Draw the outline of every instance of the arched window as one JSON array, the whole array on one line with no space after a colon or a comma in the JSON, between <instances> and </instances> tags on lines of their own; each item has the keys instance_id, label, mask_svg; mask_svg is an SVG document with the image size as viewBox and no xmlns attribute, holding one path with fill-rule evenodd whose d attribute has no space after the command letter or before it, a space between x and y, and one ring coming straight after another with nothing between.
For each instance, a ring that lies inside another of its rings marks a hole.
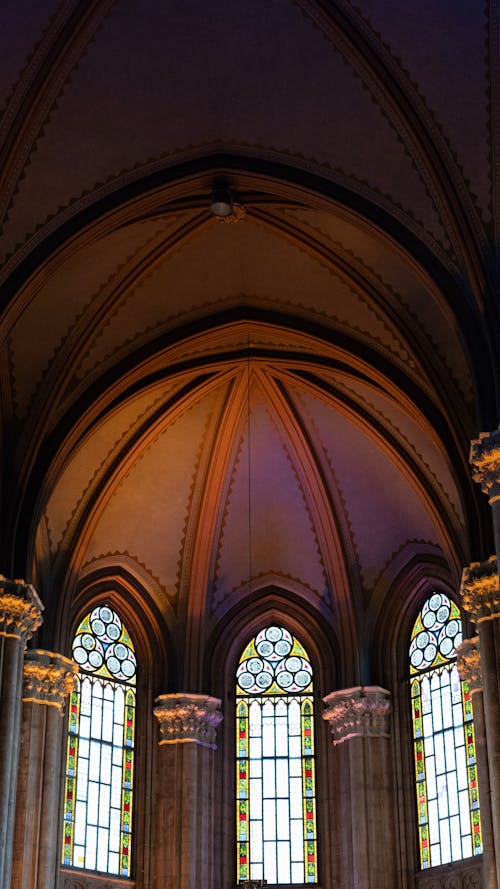
<instances>
[{"instance_id":1,"label":"arched window","mask_svg":"<svg viewBox=\"0 0 500 889\"><path fill-rule=\"evenodd\" d=\"M107 605L102 605L86 615L78 627L72 646L73 657L79 667L76 687L71 696L70 706L65 791L62 863L67 866L83 868L128 877L131 872L131 850L136 662L132 641L119 616Z\"/></svg>"},{"instance_id":2,"label":"arched window","mask_svg":"<svg viewBox=\"0 0 500 889\"><path fill-rule=\"evenodd\" d=\"M463 639L459 608L443 593L434 591L425 603L414 624L409 651L418 824L421 868L427 868L482 853L482 846L476 756L471 695L466 683L460 680L456 663L456 648Z\"/></svg>"},{"instance_id":3,"label":"arched window","mask_svg":"<svg viewBox=\"0 0 500 889\"><path fill-rule=\"evenodd\" d=\"M237 881L266 879L269 884L284 883L317 883L317 859L312 668L307 653L298 641L284 627L268 626L260 631L247 645L242 653L236 675L237 839Z\"/></svg>"}]
</instances>

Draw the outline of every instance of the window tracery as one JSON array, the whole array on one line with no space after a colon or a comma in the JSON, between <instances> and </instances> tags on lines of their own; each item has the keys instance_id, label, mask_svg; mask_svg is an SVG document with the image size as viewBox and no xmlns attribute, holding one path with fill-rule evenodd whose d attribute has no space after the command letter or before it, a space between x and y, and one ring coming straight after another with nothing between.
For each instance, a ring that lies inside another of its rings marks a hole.
<instances>
[{"instance_id":1,"label":"window tracery","mask_svg":"<svg viewBox=\"0 0 500 889\"><path fill-rule=\"evenodd\" d=\"M95 608L84 617L77 629L72 646L73 658L79 667L76 686L70 700L64 805L64 819L62 861L64 865L129 877L131 872L131 853L134 751L136 658L131 638L119 616L106 604Z\"/></svg>"},{"instance_id":2,"label":"window tracery","mask_svg":"<svg viewBox=\"0 0 500 889\"><path fill-rule=\"evenodd\" d=\"M283 627L273 625L262 629L246 646L241 656L236 675L237 838L237 881L266 879L268 883L317 883L317 849L315 783L313 687L313 671L306 651L297 639Z\"/></svg>"},{"instance_id":3,"label":"window tracery","mask_svg":"<svg viewBox=\"0 0 500 889\"><path fill-rule=\"evenodd\" d=\"M476 754L471 694L467 683L460 680L456 662L456 649L462 640L462 626L459 609L444 593L435 591L425 602L413 626L409 650L413 736L420 859L422 869L481 854L482 846Z\"/></svg>"}]
</instances>

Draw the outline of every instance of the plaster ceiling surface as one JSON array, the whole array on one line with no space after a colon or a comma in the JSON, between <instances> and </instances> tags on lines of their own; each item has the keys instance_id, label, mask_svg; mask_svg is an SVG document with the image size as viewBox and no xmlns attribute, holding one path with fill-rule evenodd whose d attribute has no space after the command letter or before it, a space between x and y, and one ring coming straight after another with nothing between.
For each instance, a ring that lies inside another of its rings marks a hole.
<instances>
[{"instance_id":1,"label":"plaster ceiling surface","mask_svg":"<svg viewBox=\"0 0 500 889\"><path fill-rule=\"evenodd\" d=\"M166 155L172 159L199 146L230 144L306 158L374 190L405 211L444 244L448 238L426 188L400 138L362 83L362 79L290 0L277 0L261 5L214 3L209 6L193 0L174 8L146 0L139 10L131 0L120 0L88 36L88 44L55 97L48 118L34 140L8 211L4 245L9 252L53 215L107 181ZM335 135L331 138L330 113L335 106ZM213 47L225 46L214 65ZM70 167L63 162L68 155L74 160Z\"/></svg>"},{"instance_id":2,"label":"plaster ceiling surface","mask_svg":"<svg viewBox=\"0 0 500 889\"><path fill-rule=\"evenodd\" d=\"M493 46L483 4L435 2L284 0L172 4L68 0L56 3L25 3L26 27L16 27L18 8L8 1L0 65L0 96L6 108L0 127L0 244L3 311L0 321L1 438L6 464L1 488L5 570L42 580L41 596L50 598L102 565L136 565L139 586L163 591L162 607L180 619L194 601L214 624L266 586L283 589L335 622L349 596L362 609L378 596L394 564L430 553L452 579L487 538L468 464L469 442L496 413L498 380L495 254L497 167L496 83L484 48ZM229 187L245 218L222 225L210 212L211 193L217 184Z\"/></svg>"}]
</instances>

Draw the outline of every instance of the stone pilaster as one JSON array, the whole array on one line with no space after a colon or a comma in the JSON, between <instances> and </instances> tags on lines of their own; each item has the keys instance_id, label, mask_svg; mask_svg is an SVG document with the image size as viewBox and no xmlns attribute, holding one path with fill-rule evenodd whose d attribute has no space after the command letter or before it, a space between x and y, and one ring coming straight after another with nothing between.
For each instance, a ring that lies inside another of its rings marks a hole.
<instances>
[{"instance_id":1,"label":"stone pilaster","mask_svg":"<svg viewBox=\"0 0 500 889\"><path fill-rule=\"evenodd\" d=\"M489 819L488 808L491 812L493 845L492 854L495 863L496 885L490 881L486 886L500 886L500 694L499 675L500 653L500 606L499 583L496 556L485 562L472 564L463 570L461 592L463 606L477 625L482 677L484 717L489 784L489 790L484 790L485 796L482 806L483 818Z\"/></svg>"},{"instance_id":2,"label":"stone pilaster","mask_svg":"<svg viewBox=\"0 0 500 889\"><path fill-rule=\"evenodd\" d=\"M390 731L391 695L387 690L377 687L357 687L332 693L323 699L327 707L322 717L330 723L335 750L334 771L339 794L336 829L343 840L337 849L339 886L358 886L364 889L381 889L397 885L397 855L394 848L396 833L395 804ZM380 829L381 812L384 822L384 830ZM344 877L349 873L349 881Z\"/></svg>"},{"instance_id":3,"label":"stone pilaster","mask_svg":"<svg viewBox=\"0 0 500 889\"><path fill-rule=\"evenodd\" d=\"M479 642L479 636L469 639L465 639L457 648L457 666L461 679L467 683L472 697L476 746L483 843L482 882L483 889L498 889L497 884L493 838L493 829L491 813L491 793L487 752L483 694L483 682Z\"/></svg>"},{"instance_id":4,"label":"stone pilaster","mask_svg":"<svg viewBox=\"0 0 500 889\"><path fill-rule=\"evenodd\" d=\"M155 889L215 889L213 856L214 842L214 758L216 747L216 729L222 718L219 700L206 695L186 694L173 694L158 696L154 710L160 729L156 791L156 850L153 883Z\"/></svg>"},{"instance_id":5,"label":"stone pilaster","mask_svg":"<svg viewBox=\"0 0 500 889\"><path fill-rule=\"evenodd\" d=\"M19 745L22 687L22 674L25 643L42 623L41 614L43 607L33 587L20 580L9 580L0 574L0 798L2 802L0 806L0 886L4 889L9 889L11 877L13 832L15 808Z\"/></svg>"},{"instance_id":6,"label":"stone pilaster","mask_svg":"<svg viewBox=\"0 0 500 889\"><path fill-rule=\"evenodd\" d=\"M13 854L11 889L54 889L61 841L59 819L62 779L63 718L66 700L73 687L77 665L71 660L55 653L39 650L31 650L26 653L23 674L23 701Z\"/></svg>"}]
</instances>

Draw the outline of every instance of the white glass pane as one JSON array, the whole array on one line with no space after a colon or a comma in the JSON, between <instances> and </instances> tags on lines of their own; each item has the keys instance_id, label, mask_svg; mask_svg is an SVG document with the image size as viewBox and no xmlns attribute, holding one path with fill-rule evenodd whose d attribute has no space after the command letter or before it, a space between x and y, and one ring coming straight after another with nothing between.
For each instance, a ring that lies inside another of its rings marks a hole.
<instances>
[{"instance_id":1,"label":"white glass pane","mask_svg":"<svg viewBox=\"0 0 500 889\"><path fill-rule=\"evenodd\" d=\"M118 685L115 687L114 704L114 722L123 725L124 723L124 711L125 701L123 688Z\"/></svg>"},{"instance_id":2,"label":"white glass pane","mask_svg":"<svg viewBox=\"0 0 500 889\"><path fill-rule=\"evenodd\" d=\"M293 883L304 883L304 871L303 864L299 863L292 863L291 870L291 879Z\"/></svg>"},{"instance_id":3,"label":"white glass pane","mask_svg":"<svg viewBox=\"0 0 500 889\"><path fill-rule=\"evenodd\" d=\"M119 809L110 809L110 830L109 843L110 849L115 852L119 852L120 844L120 835L121 813Z\"/></svg>"},{"instance_id":4,"label":"white glass pane","mask_svg":"<svg viewBox=\"0 0 500 889\"><path fill-rule=\"evenodd\" d=\"M103 706L102 729L102 739L111 743L113 736L113 704L109 700L105 700Z\"/></svg>"},{"instance_id":5,"label":"white glass pane","mask_svg":"<svg viewBox=\"0 0 500 889\"><path fill-rule=\"evenodd\" d=\"M88 740L80 739L78 746L78 753L79 759L88 759L89 757L90 746Z\"/></svg>"},{"instance_id":6,"label":"white glass pane","mask_svg":"<svg viewBox=\"0 0 500 889\"><path fill-rule=\"evenodd\" d=\"M423 716L423 734L426 739L432 737L433 733L433 725L432 716L430 712L428 714Z\"/></svg>"},{"instance_id":7,"label":"white glass pane","mask_svg":"<svg viewBox=\"0 0 500 889\"><path fill-rule=\"evenodd\" d=\"M92 741L90 747L89 774L89 779L93 781L98 781L100 776L100 757L101 747L100 743L96 741Z\"/></svg>"},{"instance_id":8,"label":"white glass pane","mask_svg":"<svg viewBox=\"0 0 500 889\"><path fill-rule=\"evenodd\" d=\"M293 758L301 758L301 740L300 736L289 737L289 756Z\"/></svg>"},{"instance_id":9,"label":"white glass pane","mask_svg":"<svg viewBox=\"0 0 500 889\"><path fill-rule=\"evenodd\" d=\"M264 875L268 883L277 883L277 873L276 850L275 843L266 842L264 845Z\"/></svg>"},{"instance_id":10,"label":"white glass pane","mask_svg":"<svg viewBox=\"0 0 500 889\"><path fill-rule=\"evenodd\" d=\"M289 816L288 799L279 799L276 804L277 806L276 813L277 811L277 836L278 840L288 840L290 836L290 825Z\"/></svg>"},{"instance_id":11,"label":"white glass pane","mask_svg":"<svg viewBox=\"0 0 500 889\"><path fill-rule=\"evenodd\" d=\"M92 826L88 826L87 831L85 853L85 866L87 869L94 870L96 869L97 835L97 828Z\"/></svg>"},{"instance_id":12,"label":"white glass pane","mask_svg":"<svg viewBox=\"0 0 500 889\"><path fill-rule=\"evenodd\" d=\"M263 863L256 862L255 864L251 865L251 878L254 880L261 880L264 878L263 873L264 873L263 868Z\"/></svg>"},{"instance_id":13,"label":"white glass pane","mask_svg":"<svg viewBox=\"0 0 500 889\"><path fill-rule=\"evenodd\" d=\"M262 810L262 779L258 778L256 779L250 779L249 784L249 788L251 803L251 818L255 813L255 817L260 818Z\"/></svg>"},{"instance_id":14,"label":"white glass pane","mask_svg":"<svg viewBox=\"0 0 500 889\"><path fill-rule=\"evenodd\" d=\"M78 845L85 846L86 820L86 804L83 802L76 802L75 809L75 823L74 842Z\"/></svg>"},{"instance_id":15,"label":"white glass pane","mask_svg":"<svg viewBox=\"0 0 500 889\"><path fill-rule=\"evenodd\" d=\"M288 737L287 722L286 718L281 717L276 719L276 756L288 756Z\"/></svg>"},{"instance_id":16,"label":"white glass pane","mask_svg":"<svg viewBox=\"0 0 500 889\"><path fill-rule=\"evenodd\" d=\"M88 792L88 760L79 760L78 764L77 779L77 799L82 800L87 800Z\"/></svg>"},{"instance_id":17,"label":"white glass pane","mask_svg":"<svg viewBox=\"0 0 500 889\"><path fill-rule=\"evenodd\" d=\"M448 821L441 822L441 860L443 864L450 862L452 860L451 855L451 844L449 832L449 825Z\"/></svg>"},{"instance_id":18,"label":"white glass pane","mask_svg":"<svg viewBox=\"0 0 500 889\"><path fill-rule=\"evenodd\" d=\"M435 753L436 757L435 761L436 771L437 775L445 773L445 765L444 746L443 739L442 735L437 735L435 739Z\"/></svg>"},{"instance_id":19,"label":"white glass pane","mask_svg":"<svg viewBox=\"0 0 500 889\"><path fill-rule=\"evenodd\" d=\"M468 781L465 752L465 748L462 746L456 750L457 781L459 791L468 789Z\"/></svg>"},{"instance_id":20,"label":"white glass pane","mask_svg":"<svg viewBox=\"0 0 500 889\"><path fill-rule=\"evenodd\" d=\"M289 844L286 842L278 842L277 847L278 869L278 881L281 883L290 883L290 853Z\"/></svg>"},{"instance_id":21,"label":"white glass pane","mask_svg":"<svg viewBox=\"0 0 500 889\"><path fill-rule=\"evenodd\" d=\"M275 797L276 793L275 776L275 759L267 760L266 758L263 762L263 771L264 793L264 797Z\"/></svg>"},{"instance_id":22,"label":"white glass pane","mask_svg":"<svg viewBox=\"0 0 500 889\"><path fill-rule=\"evenodd\" d=\"M77 867L85 867L85 850L84 846L80 846L75 844L73 852L73 865Z\"/></svg>"},{"instance_id":23,"label":"white glass pane","mask_svg":"<svg viewBox=\"0 0 500 889\"><path fill-rule=\"evenodd\" d=\"M460 824L458 816L450 817L451 850L452 860L459 860L462 856L462 846L460 832Z\"/></svg>"},{"instance_id":24,"label":"white glass pane","mask_svg":"<svg viewBox=\"0 0 500 889\"><path fill-rule=\"evenodd\" d=\"M290 778L290 818L302 818L303 803L302 792L302 782L301 778Z\"/></svg>"},{"instance_id":25,"label":"white glass pane","mask_svg":"<svg viewBox=\"0 0 500 889\"><path fill-rule=\"evenodd\" d=\"M262 740L260 736L255 737L250 737L249 742L249 755L251 759L261 759L262 755Z\"/></svg>"},{"instance_id":26,"label":"white glass pane","mask_svg":"<svg viewBox=\"0 0 500 889\"><path fill-rule=\"evenodd\" d=\"M108 830L104 828L99 828L98 835L97 867L98 870L102 871L106 871L108 866Z\"/></svg>"},{"instance_id":27,"label":"white glass pane","mask_svg":"<svg viewBox=\"0 0 500 889\"><path fill-rule=\"evenodd\" d=\"M437 800L433 800L428 802L429 829L431 845L439 842L439 826L437 806Z\"/></svg>"},{"instance_id":28,"label":"white glass pane","mask_svg":"<svg viewBox=\"0 0 500 889\"><path fill-rule=\"evenodd\" d=\"M450 773L455 770L455 752L454 733L451 731L446 731L444 737L445 750L446 764L447 769Z\"/></svg>"},{"instance_id":29,"label":"white glass pane","mask_svg":"<svg viewBox=\"0 0 500 889\"><path fill-rule=\"evenodd\" d=\"M459 809L459 805L457 788L455 778L453 774L448 782L448 798L449 810L450 816L458 815Z\"/></svg>"},{"instance_id":30,"label":"white glass pane","mask_svg":"<svg viewBox=\"0 0 500 889\"><path fill-rule=\"evenodd\" d=\"M262 727L263 733L263 756L275 756L275 744L274 719L264 718Z\"/></svg>"},{"instance_id":31,"label":"white glass pane","mask_svg":"<svg viewBox=\"0 0 500 889\"><path fill-rule=\"evenodd\" d=\"M113 766L112 770L111 799L111 805L114 807L121 807L121 795L122 789L121 785L122 781L122 771L121 767Z\"/></svg>"},{"instance_id":32,"label":"white glass pane","mask_svg":"<svg viewBox=\"0 0 500 889\"><path fill-rule=\"evenodd\" d=\"M450 691L448 687L443 690L442 701L442 709L443 727L446 728L451 727L453 723L451 700Z\"/></svg>"},{"instance_id":33,"label":"white glass pane","mask_svg":"<svg viewBox=\"0 0 500 889\"><path fill-rule=\"evenodd\" d=\"M288 782L289 778L288 759L276 760L276 788L278 797L288 797L289 793L289 786Z\"/></svg>"},{"instance_id":34,"label":"white glass pane","mask_svg":"<svg viewBox=\"0 0 500 889\"><path fill-rule=\"evenodd\" d=\"M101 751L101 782L108 784L111 782L111 747L103 745Z\"/></svg>"},{"instance_id":35,"label":"white glass pane","mask_svg":"<svg viewBox=\"0 0 500 889\"><path fill-rule=\"evenodd\" d=\"M439 845L434 845L436 846L431 846L431 864L433 867L441 865L441 850Z\"/></svg>"},{"instance_id":36,"label":"white glass pane","mask_svg":"<svg viewBox=\"0 0 500 889\"><path fill-rule=\"evenodd\" d=\"M269 799L265 799L263 803L263 830L264 840L276 840L276 804L274 800Z\"/></svg>"},{"instance_id":37,"label":"white glass pane","mask_svg":"<svg viewBox=\"0 0 500 889\"><path fill-rule=\"evenodd\" d=\"M94 782L89 782L88 787L88 800L87 815L88 823L95 825L97 824L97 820L99 804L99 785Z\"/></svg>"},{"instance_id":38,"label":"white glass pane","mask_svg":"<svg viewBox=\"0 0 500 889\"><path fill-rule=\"evenodd\" d=\"M108 867L110 873L119 874L119 853L110 852L109 857L109 863Z\"/></svg>"},{"instance_id":39,"label":"white glass pane","mask_svg":"<svg viewBox=\"0 0 500 889\"><path fill-rule=\"evenodd\" d=\"M123 724L114 724L113 729L112 742L115 747L119 747L123 745Z\"/></svg>"},{"instance_id":40,"label":"white glass pane","mask_svg":"<svg viewBox=\"0 0 500 889\"><path fill-rule=\"evenodd\" d=\"M251 821L250 842L250 858L252 870L253 871L254 864L263 862L262 821Z\"/></svg>"},{"instance_id":41,"label":"white glass pane","mask_svg":"<svg viewBox=\"0 0 500 889\"><path fill-rule=\"evenodd\" d=\"M260 777L262 774L262 763L261 759L251 759L250 762L250 766L249 771L250 777Z\"/></svg>"},{"instance_id":42,"label":"white glass pane","mask_svg":"<svg viewBox=\"0 0 500 889\"><path fill-rule=\"evenodd\" d=\"M293 777L301 776L302 772L302 764L301 759L297 758L288 760L289 768L289 772L290 776L295 776Z\"/></svg>"},{"instance_id":43,"label":"white glass pane","mask_svg":"<svg viewBox=\"0 0 500 889\"><path fill-rule=\"evenodd\" d=\"M99 809L98 810L99 826L107 828L109 824L110 804L110 789L108 786L101 784L100 791Z\"/></svg>"},{"instance_id":44,"label":"white glass pane","mask_svg":"<svg viewBox=\"0 0 500 889\"><path fill-rule=\"evenodd\" d=\"M472 846L472 841L470 835L462 838L463 859L464 858L472 857L473 853Z\"/></svg>"},{"instance_id":45,"label":"white glass pane","mask_svg":"<svg viewBox=\"0 0 500 889\"><path fill-rule=\"evenodd\" d=\"M80 717L79 730L79 734L81 738L88 738L90 735L90 717L81 715Z\"/></svg>"},{"instance_id":46,"label":"white glass pane","mask_svg":"<svg viewBox=\"0 0 500 889\"><path fill-rule=\"evenodd\" d=\"M250 737L259 737L262 733L262 709L260 703L255 701L250 704L249 713L249 731Z\"/></svg>"},{"instance_id":47,"label":"white glass pane","mask_svg":"<svg viewBox=\"0 0 500 889\"><path fill-rule=\"evenodd\" d=\"M448 802L447 783L446 776L438 776L437 780L438 800L438 810L440 819L447 818L448 814Z\"/></svg>"},{"instance_id":48,"label":"white glass pane","mask_svg":"<svg viewBox=\"0 0 500 889\"><path fill-rule=\"evenodd\" d=\"M459 798L460 816L462 824L462 829L465 829L465 833L469 833L470 829L470 819L469 796L468 789L459 791Z\"/></svg>"},{"instance_id":49,"label":"white glass pane","mask_svg":"<svg viewBox=\"0 0 500 889\"><path fill-rule=\"evenodd\" d=\"M290 832L292 855L292 860L295 861L303 862L304 850L303 821L301 819L290 821Z\"/></svg>"}]
</instances>

